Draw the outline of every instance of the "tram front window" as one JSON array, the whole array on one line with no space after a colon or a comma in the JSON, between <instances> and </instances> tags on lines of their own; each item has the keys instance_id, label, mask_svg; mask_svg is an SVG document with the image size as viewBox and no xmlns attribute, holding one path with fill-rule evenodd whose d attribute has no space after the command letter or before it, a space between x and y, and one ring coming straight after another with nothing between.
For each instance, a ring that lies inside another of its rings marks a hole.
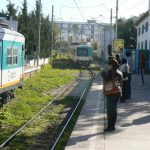
<instances>
[{"instance_id":1,"label":"tram front window","mask_svg":"<svg viewBox=\"0 0 150 150\"><path fill-rule=\"evenodd\" d=\"M86 48L79 48L77 51L77 56L88 56L88 49Z\"/></svg>"}]
</instances>

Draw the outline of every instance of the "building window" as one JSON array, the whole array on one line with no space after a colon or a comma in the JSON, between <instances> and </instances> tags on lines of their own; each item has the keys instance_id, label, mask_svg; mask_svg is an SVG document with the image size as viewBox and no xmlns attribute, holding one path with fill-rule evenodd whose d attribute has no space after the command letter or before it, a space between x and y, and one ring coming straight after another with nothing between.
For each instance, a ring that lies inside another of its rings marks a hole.
<instances>
[{"instance_id":1,"label":"building window","mask_svg":"<svg viewBox=\"0 0 150 150\"><path fill-rule=\"evenodd\" d=\"M145 50L147 50L147 40L145 40Z\"/></svg>"},{"instance_id":2,"label":"building window","mask_svg":"<svg viewBox=\"0 0 150 150\"><path fill-rule=\"evenodd\" d=\"M146 22L145 27L145 32L148 32L148 22Z\"/></svg>"},{"instance_id":3,"label":"building window","mask_svg":"<svg viewBox=\"0 0 150 150\"><path fill-rule=\"evenodd\" d=\"M139 26L138 34L140 37L141 28Z\"/></svg>"},{"instance_id":4,"label":"building window","mask_svg":"<svg viewBox=\"0 0 150 150\"><path fill-rule=\"evenodd\" d=\"M140 43L138 43L138 49L140 49Z\"/></svg>"},{"instance_id":5,"label":"building window","mask_svg":"<svg viewBox=\"0 0 150 150\"><path fill-rule=\"evenodd\" d=\"M144 25L142 25L142 34L144 34Z\"/></svg>"},{"instance_id":6,"label":"building window","mask_svg":"<svg viewBox=\"0 0 150 150\"><path fill-rule=\"evenodd\" d=\"M141 49L143 49L143 40L141 43Z\"/></svg>"}]
</instances>

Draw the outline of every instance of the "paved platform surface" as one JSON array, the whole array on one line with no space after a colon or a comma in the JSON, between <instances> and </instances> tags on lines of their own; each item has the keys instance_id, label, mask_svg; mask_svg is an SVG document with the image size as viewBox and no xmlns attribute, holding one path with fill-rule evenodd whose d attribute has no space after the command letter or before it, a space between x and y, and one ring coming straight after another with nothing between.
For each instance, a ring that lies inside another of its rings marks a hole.
<instances>
[{"instance_id":1,"label":"paved platform surface","mask_svg":"<svg viewBox=\"0 0 150 150\"><path fill-rule=\"evenodd\" d=\"M150 75L145 75L145 84L143 87L141 84L141 80L140 75L132 75L132 93L131 100L129 100L125 103L118 103L118 118L116 126L116 130L112 132L104 134L103 130L106 125L106 119L104 103L105 104L104 98L102 92L101 79L99 75L95 80L87 97L86 102L82 110L75 127L67 144L65 150L150 150Z\"/></svg>"}]
</instances>

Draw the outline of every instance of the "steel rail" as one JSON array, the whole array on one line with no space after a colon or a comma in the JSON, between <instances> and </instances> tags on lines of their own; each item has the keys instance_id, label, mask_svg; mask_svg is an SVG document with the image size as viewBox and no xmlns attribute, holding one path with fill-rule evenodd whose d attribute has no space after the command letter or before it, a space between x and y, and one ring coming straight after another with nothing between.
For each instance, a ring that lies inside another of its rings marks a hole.
<instances>
[{"instance_id":1,"label":"steel rail","mask_svg":"<svg viewBox=\"0 0 150 150\"><path fill-rule=\"evenodd\" d=\"M52 148L51 149L51 150L55 150L54 149L56 146L62 135L67 127L67 126L72 118L74 114L82 100L88 89L90 84L91 84L94 78L94 74L93 76L89 82L87 86L84 90L82 94L78 103L72 113L67 122L63 128L57 139L54 144Z\"/></svg>"},{"instance_id":2,"label":"steel rail","mask_svg":"<svg viewBox=\"0 0 150 150\"><path fill-rule=\"evenodd\" d=\"M51 101L38 112L34 117L29 120L21 127L13 134L6 140L0 145L0 148L4 148L3 147L7 145L5 144L8 144L19 132L25 128L28 124L34 120L35 120L35 118L41 114L50 104L54 103L54 101L56 101L60 96L64 94L64 93L75 81L75 80L69 84L66 88L62 90L60 94L59 94Z\"/></svg>"}]
</instances>

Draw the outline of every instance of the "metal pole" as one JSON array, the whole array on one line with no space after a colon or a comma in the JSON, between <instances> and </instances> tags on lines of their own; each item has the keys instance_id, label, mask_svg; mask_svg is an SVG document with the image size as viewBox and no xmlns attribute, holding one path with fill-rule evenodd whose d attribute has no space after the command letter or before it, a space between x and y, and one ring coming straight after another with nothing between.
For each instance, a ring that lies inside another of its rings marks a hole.
<instances>
[{"instance_id":1,"label":"metal pole","mask_svg":"<svg viewBox=\"0 0 150 150\"><path fill-rule=\"evenodd\" d=\"M82 28L80 23L80 44L82 44Z\"/></svg>"},{"instance_id":2,"label":"metal pole","mask_svg":"<svg viewBox=\"0 0 150 150\"><path fill-rule=\"evenodd\" d=\"M53 34L54 34L53 31L54 31L53 27L53 23L54 19L53 20L54 14L54 5L52 5L52 51L53 49L53 41L54 43L53 39L54 41L53 37L54 39Z\"/></svg>"},{"instance_id":3,"label":"metal pole","mask_svg":"<svg viewBox=\"0 0 150 150\"><path fill-rule=\"evenodd\" d=\"M37 66L39 66L39 62L40 52L40 37L41 23L41 0L39 0L39 18L38 31L38 44L37 57Z\"/></svg>"},{"instance_id":4,"label":"metal pole","mask_svg":"<svg viewBox=\"0 0 150 150\"><path fill-rule=\"evenodd\" d=\"M116 0L116 40L118 37L118 0Z\"/></svg>"},{"instance_id":5,"label":"metal pole","mask_svg":"<svg viewBox=\"0 0 150 150\"><path fill-rule=\"evenodd\" d=\"M51 25L51 53L50 60L50 64L52 64L52 60L53 48L53 16L54 6L52 4L52 12Z\"/></svg>"},{"instance_id":6,"label":"metal pole","mask_svg":"<svg viewBox=\"0 0 150 150\"><path fill-rule=\"evenodd\" d=\"M61 59L61 52L62 44L61 46L62 41L61 32L62 34L62 29L63 21L60 25L60 61Z\"/></svg>"},{"instance_id":7,"label":"metal pole","mask_svg":"<svg viewBox=\"0 0 150 150\"><path fill-rule=\"evenodd\" d=\"M149 14L150 16L150 0L149 0L149 4L148 8Z\"/></svg>"},{"instance_id":8,"label":"metal pole","mask_svg":"<svg viewBox=\"0 0 150 150\"><path fill-rule=\"evenodd\" d=\"M111 7L110 16L110 44L112 44L112 9Z\"/></svg>"},{"instance_id":9,"label":"metal pole","mask_svg":"<svg viewBox=\"0 0 150 150\"><path fill-rule=\"evenodd\" d=\"M104 25L102 32L103 30L103 45L102 58L102 66L104 69L104 65L105 53L104 55L105 51L105 27Z\"/></svg>"},{"instance_id":10,"label":"metal pole","mask_svg":"<svg viewBox=\"0 0 150 150\"><path fill-rule=\"evenodd\" d=\"M70 26L70 22L68 25L68 46L67 51L68 49L67 53L69 53L69 47L70 43L69 38Z\"/></svg>"},{"instance_id":11,"label":"metal pole","mask_svg":"<svg viewBox=\"0 0 150 150\"><path fill-rule=\"evenodd\" d=\"M54 9L54 5L52 5L52 51L53 49L53 33L54 29L53 28L53 17Z\"/></svg>"}]
</instances>

